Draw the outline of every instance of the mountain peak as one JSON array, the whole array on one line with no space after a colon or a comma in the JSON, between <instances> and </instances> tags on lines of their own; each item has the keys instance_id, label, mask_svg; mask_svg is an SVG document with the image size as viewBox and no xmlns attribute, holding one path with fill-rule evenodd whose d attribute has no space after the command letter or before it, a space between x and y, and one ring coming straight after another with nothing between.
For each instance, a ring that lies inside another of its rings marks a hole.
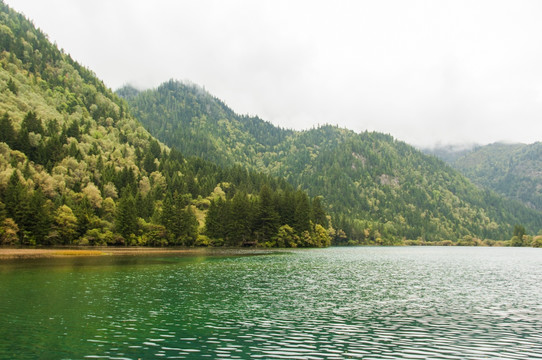
<instances>
[{"instance_id":1,"label":"mountain peak","mask_svg":"<svg viewBox=\"0 0 542 360\"><path fill-rule=\"evenodd\" d=\"M337 226L346 230L348 236L356 243L375 243L383 239L422 238L429 240L458 238L468 235L493 238L509 237L518 214L523 212L524 221L537 230L542 224L540 213L530 211L515 203L504 205L505 200L492 193L484 192L441 161L423 154L414 148L385 134L373 132L356 133L350 130L328 125L303 131L283 130L256 117L239 116L223 102L207 93L202 96L192 87L171 81L128 101L136 116L153 135L186 154L200 156L223 165L235 164L285 178L294 186L304 189L314 196L322 195L335 217ZM504 215L500 207L514 209Z\"/></svg>"}]
</instances>

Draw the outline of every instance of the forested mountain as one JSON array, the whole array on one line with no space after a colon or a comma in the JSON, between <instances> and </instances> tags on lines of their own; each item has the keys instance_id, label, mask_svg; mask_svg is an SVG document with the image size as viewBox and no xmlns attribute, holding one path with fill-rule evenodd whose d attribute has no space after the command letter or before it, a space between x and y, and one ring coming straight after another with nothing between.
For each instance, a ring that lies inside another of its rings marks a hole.
<instances>
[{"instance_id":1,"label":"forested mountain","mask_svg":"<svg viewBox=\"0 0 542 360\"><path fill-rule=\"evenodd\" d=\"M367 132L359 134L333 126L325 126L305 131L294 131L277 128L259 118L238 115L221 101L197 86L170 81L152 90L138 91L129 86L119 90L118 94L125 96L132 112L151 133L168 145L177 147L187 154L197 155L224 165L238 164L252 169L283 177L296 187L305 189L312 195L322 195L334 220L334 227L346 231L335 235L335 243L347 242L367 244L399 242L403 239L418 239L429 241L448 239L453 240L472 236L495 239L509 239L515 224L523 224L529 232L538 232L542 227L542 213L529 209L514 201L507 200L490 191L481 190L443 162L387 135Z\"/></svg>"},{"instance_id":2,"label":"forested mountain","mask_svg":"<svg viewBox=\"0 0 542 360\"><path fill-rule=\"evenodd\" d=\"M183 153L201 157L222 165L238 164L255 169L266 169L267 165L261 155L283 143L289 137L293 135L293 131L279 128L256 117L240 116L236 114L221 101L197 86L192 84L184 84L174 81L170 81L160 86L156 91L148 91L140 92L131 86L125 86L115 92L125 98L131 106L131 110L139 121L153 134L164 142L173 146Z\"/></svg>"},{"instance_id":3,"label":"forested mountain","mask_svg":"<svg viewBox=\"0 0 542 360\"><path fill-rule=\"evenodd\" d=\"M497 143L479 147L463 156L451 162L452 166L458 170L478 185L491 189L511 199L518 200L532 208L542 211L542 143L538 142L533 144L511 144Z\"/></svg>"},{"instance_id":4,"label":"forested mountain","mask_svg":"<svg viewBox=\"0 0 542 360\"><path fill-rule=\"evenodd\" d=\"M0 1L0 245L87 245L208 245L329 246L328 221L319 198L310 199L305 192L295 189L284 180L236 166L221 167L196 157L184 157L178 150L169 148L155 139L128 113L126 102L113 93L89 70L83 67L48 41L47 37L28 20Z\"/></svg>"}]
</instances>

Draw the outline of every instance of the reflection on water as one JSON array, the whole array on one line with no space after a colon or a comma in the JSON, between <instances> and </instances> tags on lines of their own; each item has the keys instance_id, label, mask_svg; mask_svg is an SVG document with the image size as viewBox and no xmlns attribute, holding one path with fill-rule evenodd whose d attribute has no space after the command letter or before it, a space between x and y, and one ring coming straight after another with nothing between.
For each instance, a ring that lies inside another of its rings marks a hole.
<instances>
[{"instance_id":1,"label":"reflection on water","mask_svg":"<svg viewBox=\"0 0 542 360\"><path fill-rule=\"evenodd\" d=\"M58 259L0 264L0 357L17 359L56 358L146 359L153 358L185 359L216 358L243 359L251 358L298 359L429 359L542 359L542 291L539 284L542 277L542 253L539 249L483 248L333 248L256 256L151 257L109 257L64 259L59 263Z\"/></svg>"}]
</instances>

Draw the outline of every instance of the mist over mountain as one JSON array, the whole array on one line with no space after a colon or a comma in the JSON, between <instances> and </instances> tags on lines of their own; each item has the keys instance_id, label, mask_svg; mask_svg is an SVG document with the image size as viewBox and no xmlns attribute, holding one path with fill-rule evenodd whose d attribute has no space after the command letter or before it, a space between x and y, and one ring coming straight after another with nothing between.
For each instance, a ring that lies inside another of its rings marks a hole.
<instances>
[{"instance_id":1,"label":"mist over mountain","mask_svg":"<svg viewBox=\"0 0 542 360\"><path fill-rule=\"evenodd\" d=\"M134 1L127 2L55 0L55 6L34 0L7 0L13 6L32 18L57 43L98 74L107 86L115 89L129 82L143 89L155 87L169 78L188 79L205 87L239 113L254 114L279 126L301 130L329 122L359 132L367 130L392 134L396 138L416 146L430 146L436 143L474 142L484 144L502 140L531 143L538 140L542 130L540 119L540 101L542 97L542 53L538 34L542 33L542 25L537 16L541 11L539 1L501 1L453 2L355 1L338 4L325 1L271 2L264 5L251 1L222 2Z\"/></svg>"},{"instance_id":2,"label":"mist over mountain","mask_svg":"<svg viewBox=\"0 0 542 360\"><path fill-rule=\"evenodd\" d=\"M433 155L441 159L447 163L450 164L459 158L464 156L475 149L481 145L474 144L466 144L444 145L438 144L432 147L420 148L422 152L429 155Z\"/></svg>"}]
</instances>

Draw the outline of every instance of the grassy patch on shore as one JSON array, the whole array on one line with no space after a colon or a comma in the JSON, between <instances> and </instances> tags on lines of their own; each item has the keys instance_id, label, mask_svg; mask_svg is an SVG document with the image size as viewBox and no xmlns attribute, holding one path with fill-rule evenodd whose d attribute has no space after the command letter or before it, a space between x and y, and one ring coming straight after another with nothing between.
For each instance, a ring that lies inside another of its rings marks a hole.
<instances>
[{"instance_id":1,"label":"grassy patch on shore","mask_svg":"<svg viewBox=\"0 0 542 360\"><path fill-rule=\"evenodd\" d=\"M56 250L51 253L51 255L56 256L95 256L110 255L110 253L106 253L101 251L95 250L77 250L74 249L70 250Z\"/></svg>"}]
</instances>

